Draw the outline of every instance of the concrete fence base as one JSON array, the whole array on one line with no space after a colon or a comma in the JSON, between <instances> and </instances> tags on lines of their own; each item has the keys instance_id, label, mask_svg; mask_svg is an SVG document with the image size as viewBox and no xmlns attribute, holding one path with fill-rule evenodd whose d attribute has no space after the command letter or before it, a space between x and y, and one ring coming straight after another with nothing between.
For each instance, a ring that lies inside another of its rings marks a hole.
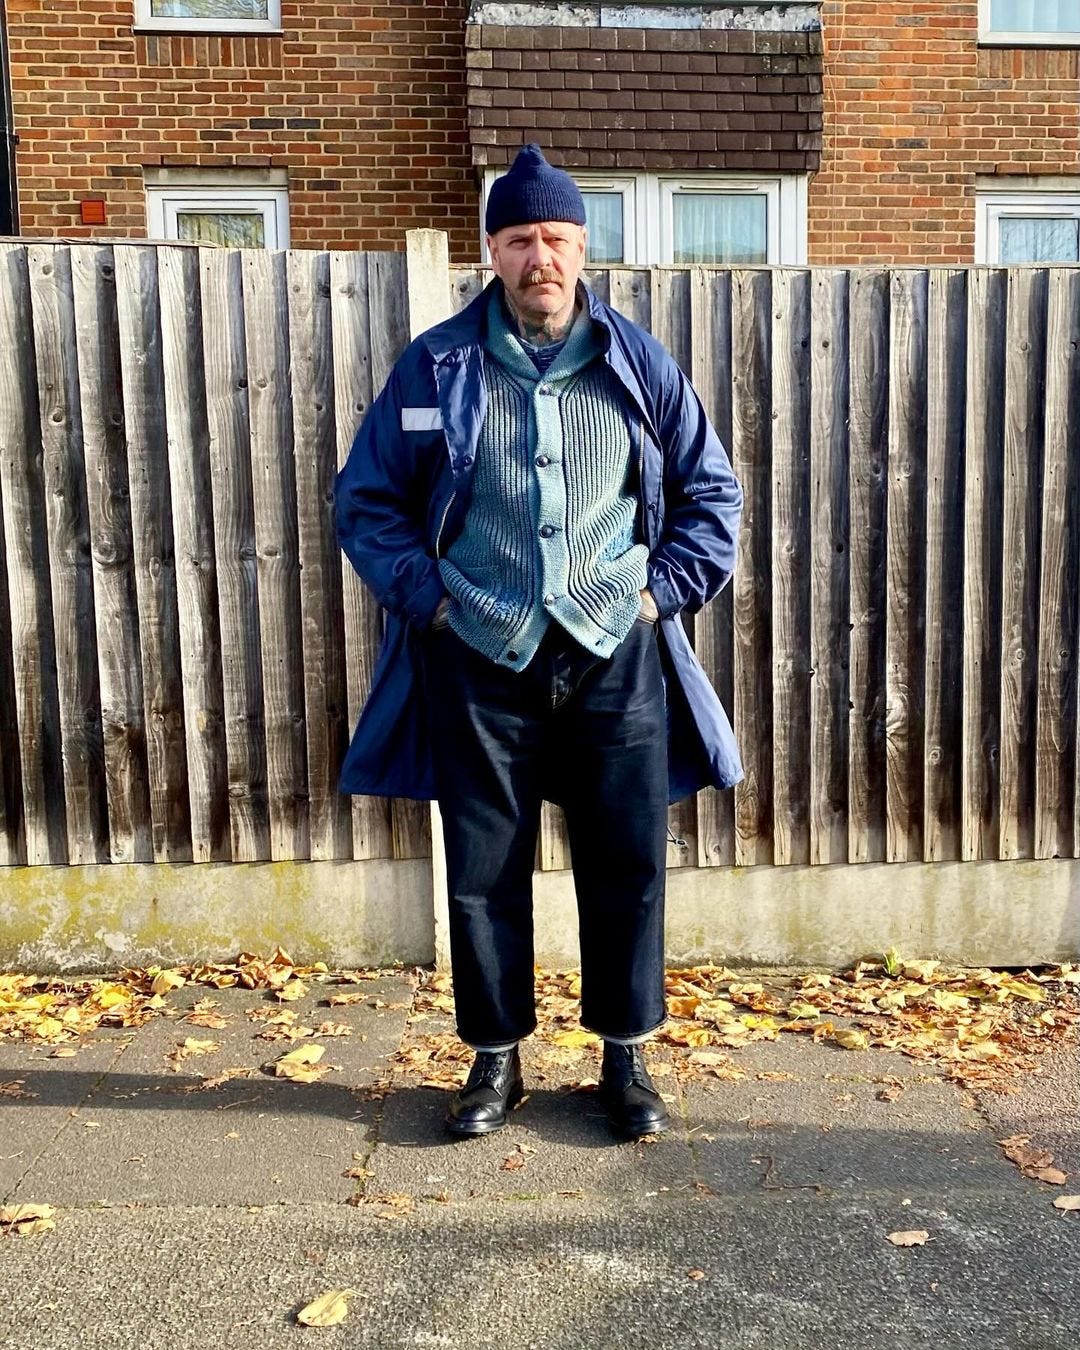
<instances>
[{"instance_id":1,"label":"concrete fence base","mask_svg":"<svg viewBox=\"0 0 1080 1350\"><path fill-rule=\"evenodd\" d=\"M96 972L131 965L231 958L239 949L270 953L278 942L298 961L324 960L332 966L432 963L450 968L445 900L428 860L390 861L5 868L0 875L0 967L41 972ZM667 949L669 964L717 963L839 966L895 945L904 955L974 965L1022 965L1080 959L1080 861L1045 861L732 869L672 869L668 878ZM537 962L546 968L574 967L578 961L576 910L571 873L554 871L533 878Z\"/></svg>"}]
</instances>

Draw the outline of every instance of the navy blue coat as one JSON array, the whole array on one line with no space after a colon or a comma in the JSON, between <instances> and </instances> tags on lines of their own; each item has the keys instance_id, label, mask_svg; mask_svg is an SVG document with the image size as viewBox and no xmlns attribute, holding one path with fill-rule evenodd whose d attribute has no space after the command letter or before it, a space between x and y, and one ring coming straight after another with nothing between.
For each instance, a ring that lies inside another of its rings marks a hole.
<instances>
[{"instance_id":1,"label":"navy blue coat","mask_svg":"<svg viewBox=\"0 0 1080 1350\"><path fill-rule=\"evenodd\" d=\"M486 401L483 340L489 287L461 313L421 334L403 353L363 421L335 487L337 531L343 549L386 613L385 633L369 692L343 765L340 784L342 792L424 799L435 796L419 674L423 634L445 592L436 564L463 523ZM606 361L624 390L633 452L638 467L644 536L650 552L647 583L660 611L659 644L666 682L671 802L705 786L730 787L743 773L729 718L689 644L678 614L698 612L729 581L734 567L743 496L727 455L687 378L659 342L585 289L590 315L603 328Z\"/></svg>"}]
</instances>

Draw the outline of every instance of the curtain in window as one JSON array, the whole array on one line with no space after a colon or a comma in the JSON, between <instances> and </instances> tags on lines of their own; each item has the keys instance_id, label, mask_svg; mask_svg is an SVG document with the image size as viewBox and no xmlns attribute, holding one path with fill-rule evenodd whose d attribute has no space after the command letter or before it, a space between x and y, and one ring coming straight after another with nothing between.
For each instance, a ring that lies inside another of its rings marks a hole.
<instances>
[{"instance_id":1,"label":"curtain in window","mask_svg":"<svg viewBox=\"0 0 1080 1350\"><path fill-rule=\"evenodd\" d=\"M151 15L155 18L185 18L243 20L266 20L268 16L268 0L151 0Z\"/></svg>"},{"instance_id":2,"label":"curtain in window","mask_svg":"<svg viewBox=\"0 0 1080 1350\"><path fill-rule=\"evenodd\" d=\"M673 215L673 262L678 263L713 264L741 264L764 263L767 259L767 198L763 195L707 193L674 193L671 198Z\"/></svg>"},{"instance_id":3,"label":"curtain in window","mask_svg":"<svg viewBox=\"0 0 1080 1350\"><path fill-rule=\"evenodd\" d=\"M991 0L991 28L1003 32L1073 32L1080 29L1080 6L1076 0Z\"/></svg>"},{"instance_id":4,"label":"curtain in window","mask_svg":"<svg viewBox=\"0 0 1080 1350\"><path fill-rule=\"evenodd\" d=\"M1080 263L1080 218L1035 218L1000 218L999 223L999 259L1002 264L1023 263Z\"/></svg>"},{"instance_id":5,"label":"curtain in window","mask_svg":"<svg viewBox=\"0 0 1080 1350\"><path fill-rule=\"evenodd\" d=\"M231 247L245 247L252 248L265 246L265 223L262 213L199 212L177 211L177 223L178 239L182 241Z\"/></svg>"},{"instance_id":6,"label":"curtain in window","mask_svg":"<svg viewBox=\"0 0 1080 1350\"><path fill-rule=\"evenodd\" d=\"M587 253L589 263L593 265L619 264L625 260L623 205L623 193L584 190L582 194L585 205L588 236Z\"/></svg>"}]
</instances>

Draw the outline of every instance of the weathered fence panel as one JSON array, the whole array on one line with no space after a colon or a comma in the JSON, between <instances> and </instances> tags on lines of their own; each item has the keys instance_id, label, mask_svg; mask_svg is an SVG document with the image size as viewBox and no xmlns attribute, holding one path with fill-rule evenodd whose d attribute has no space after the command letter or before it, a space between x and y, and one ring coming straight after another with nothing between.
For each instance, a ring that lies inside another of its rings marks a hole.
<instances>
[{"instance_id":1,"label":"weathered fence panel","mask_svg":"<svg viewBox=\"0 0 1080 1350\"><path fill-rule=\"evenodd\" d=\"M0 864L419 857L431 850L426 804L343 797L336 787L349 732L368 693L383 616L336 546L331 486L355 433L409 335L406 255L243 252L178 246L5 244L0 257ZM702 792L670 812L672 867L1080 856L1080 268L841 269L611 268L586 274L597 294L658 336L689 375L730 453L747 498L734 585L684 625L736 724L747 775L732 793ZM544 809L537 860L546 871L570 865L560 811ZM483 269L455 269L450 292L461 308L486 284Z\"/></svg>"},{"instance_id":2,"label":"weathered fence panel","mask_svg":"<svg viewBox=\"0 0 1080 1350\"><path fill-rule=\"evenodd\" d=\"M381 633L381 614L340 554L334 531L332 482L363 416L409 336L403 255L341 255L96 244L0 244L0 863L139 862L425 856L431 848L426 804L345 798L336 788L349 731L367 689Z\"/></svg>"}]
</instances>

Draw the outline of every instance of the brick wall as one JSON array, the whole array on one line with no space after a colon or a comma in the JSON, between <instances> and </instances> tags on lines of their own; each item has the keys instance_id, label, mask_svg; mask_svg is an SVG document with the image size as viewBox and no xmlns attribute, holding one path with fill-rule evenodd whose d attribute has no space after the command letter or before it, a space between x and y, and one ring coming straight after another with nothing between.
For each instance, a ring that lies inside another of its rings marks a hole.
<instances>
[{"instance_id":1,"label":"brick wall","mask_svg":"<svg viewBox=\"0 0 1080 1350\"><path fill-rule=\"evenodd\" d=\"M903 263L971 263L974 258L974 176L996 174L1007 189L1009 175L1080 174L1080 50L976 48L978 0L932 4L924 0L824 0L822 7L825 61L825 138L821 169L809 186L809 260L814 263L843 265L893 260Z\"/></svg>"},{"instance_id":2,"label":"brick wall","mask_svg":"<svg viewBox=\"0 0 1080 1350\"><path fill-rule=\"evenodd\" d=\"M146 232L143 166L180 165L275 167L289 170L292 242L299 247L400 248L406 227L431 226L449 230L453 259L477 258L477 189L467 126L465 22L468 0L404 4L283 3L284 35L246 38L134 35L132 0L7 0L18 149L21 230L30 235L137 237ZM976 48L977 0L823 0L824 144L820 170L809 182L809 256L811 263L969 262L973 259L975 174L1080 174L1080 51ZM648 154L673 154L691 130L673 124L680 107L639 108L564 107L569 126L551 127L552 159L572 156L585 110L592 121L587 130L622 165L647 152L637 133L650 137ZM104 196L109 214L106 229L79 226L79 199ZM615 127L616 117L651 110L673 120L664 128ZM692 72L718 99L732 72ZM483 130L503 153L493 126ZM808 139L798 153L817 153Z\"/></svg>"},{"instance_id":3,"label":"brick wall","mask_svg":"<svg viewBox=\"0 0 1080 1350\"><path fill-rule=\"evenodd\" d=\"M395 5L284 1L283 34L252 37L133 34L133 0L7 0L22 233L29 235L136 237L147 233L142 166L176 165L286 167L289 173L291 240L295 247L401 248L405 229L420 226L448 229L453 257L476 257L478 214L465 117L464 40L465 0ZM79 225L79 200L104 196L109 211L107 228Z\"/></svg>"},{"instance_id":4,"label":"brick wall","mask_svg":"<svg viewBox=\"0 0 1080 1350\"><path fill-rule=\"evenodd\" d=\"M467 30L469 119L474 163L505 166L528 135L553 148L564 165L596 169L622 168L807 172L817 168L821 143L821 36L819 32L564 26L469 25Z\"/></svg>"}]
</instances>

